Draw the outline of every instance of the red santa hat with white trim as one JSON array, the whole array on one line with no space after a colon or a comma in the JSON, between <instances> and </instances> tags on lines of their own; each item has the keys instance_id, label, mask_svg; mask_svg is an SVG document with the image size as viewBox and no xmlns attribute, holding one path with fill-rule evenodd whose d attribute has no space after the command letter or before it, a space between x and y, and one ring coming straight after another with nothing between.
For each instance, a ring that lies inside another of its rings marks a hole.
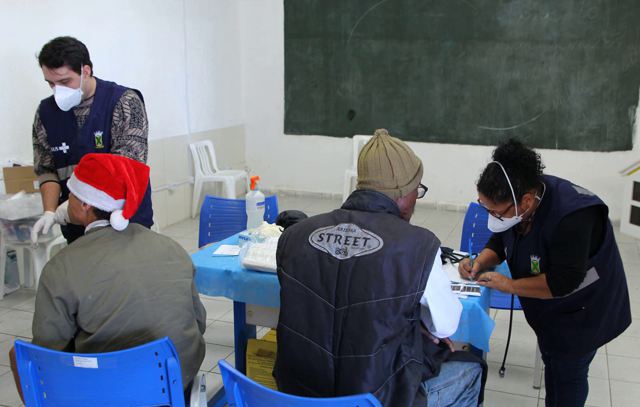
<instances>
[{"instance_id":1,"label":"red santa hat with white trim","mask_svg":"<svg viewBox=\"0 0 640 407\"><path fill-rule=\"evenodd\" d=\"M137 211L145 194L149 180L149 167L141 162L122 156L110 154L100 154L92 153L84 156L77 165L67 184L69 191L82 201L96 208L111 213L110 223L113 228L119 231L124 230L129 225L129 220Z\"/></svg>"}]
</instances>

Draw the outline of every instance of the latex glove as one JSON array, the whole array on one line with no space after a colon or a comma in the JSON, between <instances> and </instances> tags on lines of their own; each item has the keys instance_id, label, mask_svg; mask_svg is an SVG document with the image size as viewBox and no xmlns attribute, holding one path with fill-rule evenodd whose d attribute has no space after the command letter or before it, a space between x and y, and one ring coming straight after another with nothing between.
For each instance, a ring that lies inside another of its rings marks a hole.
<instances>
[{"instance_id":1,"label":"latex glove","mask_svg":"<svg viewBox=\"0 0 640 407\"><path fill-rule=\"evenodd\" d=\"M48 233L49 229L54 225L56 216L56 212L45 211L43 215L34 225L31 231L31 240L33 244L37 244L38 240L38 235L41 230L43 234Z\"/></svg>"},{"instance_id":2,"label":"latex glove","mask_svg":"<svg viewBox=\"0 0 640 407\"><path fill-rule=\"evenodd\" d=\"M55 222L60 225L67 225L70 221L68 213L68 200L59 205L55 212Z\"/></svg>"},{"instance_id":3,"label":"latex glove","mask_svg":"<svg viewBox=\"0 0 640 407\"><path fill-rule=\"evenodd\" d=\"M55 212L50 211L46 211L43 215L34 225L31 231L31 239L33 244L36 244L38 240L38 234L41 232L46 235L54 224L66 225L69 221L68 210L68 200L59 205Z\"/></svg>"}]
</instances>

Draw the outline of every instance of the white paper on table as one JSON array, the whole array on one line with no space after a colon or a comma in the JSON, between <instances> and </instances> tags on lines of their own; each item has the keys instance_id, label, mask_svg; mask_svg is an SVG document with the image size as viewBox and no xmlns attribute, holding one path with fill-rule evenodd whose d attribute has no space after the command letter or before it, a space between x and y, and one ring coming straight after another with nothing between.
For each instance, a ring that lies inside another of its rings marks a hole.
<instances>
[{"instance_id":1,"label":"white paper on table","mask_svg":"<svg viewBox=\"0 0 640 407\"><path fill-rule=\"evenodd\" d=\"M442 266L444 271L445 271L448 276L450 280L450 281L459 283L466 282L466 280L463 280L460 276L458 270L458 265L447 262Z\"/></svg>"},{"instance_id":2,"label":"white paper on table","mask_svg":"<svg viewBox=\"0 0 640 407\"><path fill-rule=\"evenodd\" d=\"M235 256L239 255L240 251L240 247L237 245L225 245L223 244L218 247L213 253L213 255L220 256Z\"/></svg>"}]
</instances>

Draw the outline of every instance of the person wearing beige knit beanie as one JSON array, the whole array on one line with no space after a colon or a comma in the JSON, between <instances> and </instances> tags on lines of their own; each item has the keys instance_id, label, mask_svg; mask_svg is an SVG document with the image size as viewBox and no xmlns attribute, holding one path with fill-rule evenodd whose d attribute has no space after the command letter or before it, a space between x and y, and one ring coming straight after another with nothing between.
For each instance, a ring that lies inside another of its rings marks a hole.
<instances>
[{"instance_id":1,"label":"person wearing beige knit beanie","mask_svg":"<svg viewBox=\"0 0 640 407\"><path fill-rule=\"evenodd\" d=\"M450 288L450 281L442 267L440 241L431 231L409 223L417 200L425 196L427 188L421 184L423 165L411 148L384 129L379 129L359 153L357 186L339 209L304 219L287 228L280 237L276 255L278 279L280 284L280 311L277 332L277 357L273 373L280 391L300 396L329 397L360 393L371 393L385 406L435 405L440 400L439 406L474 407L481 401L482 361L467 352L454 352L449 337L456 332L463 307Z\"/></svg>"},{"instance_id":2,"label":"person wearing beige knit beanie","mask_svg":"<svg viewBox=\"0 0 640 407\"><path fill-rule=\"evenodd\" d=\"M392 199L398 204L402 217L408 221L413 213L417 199L424 197L428 188L421 184L423 173L423 166L419 157L401 140L390 135L386 129L377 129L372 138L362 149L359 155L357 168L358 176L356 190L366 189L380 192Z\"/></svg>"}]
</instances>

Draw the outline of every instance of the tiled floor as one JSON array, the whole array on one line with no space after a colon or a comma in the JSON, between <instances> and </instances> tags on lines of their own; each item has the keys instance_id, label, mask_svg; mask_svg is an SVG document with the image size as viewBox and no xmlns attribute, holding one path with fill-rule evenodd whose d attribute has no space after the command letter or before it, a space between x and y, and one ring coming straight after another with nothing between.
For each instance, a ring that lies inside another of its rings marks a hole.
<instances>
[{"instance_id":1,"label":"tiled floor","mask_svg":"<svg viewBox=\"0 0 640 407\"><path fill-rule=\"evenodd\" d=\"M520 312L514 313L514 328L510 347L506 377L499 378L498 371L506 341L508 318L508 311L491 310L491 315L497 322L491 341L491 351L487 356L490 370L485 395L485 406L543 406L545 390L532 389L535 348L535 338ZM598 351L590 370L590 392L587 406L638 406L640 397L640 324L634 322L624 334ZM20 404L9 368L7 352L16 337L30 339L35 292L29 289L22 289L0 300L0 406L16 406ZM207 310L208 326L205 338L207 345L207 353L201 368L207 375L208 390L210 395L221 386L221 377L216 366L217 360L224 358L233 364L233 331L232 302L224 298L202 296L202 300ZM445 246L458 247L464 213L439 210L418 206L411 222L429 228L440 238ZM634 317L640 315L640 242L620 234L615 233L624 262L630 289ZM334 199L285 195L279 197L279 209L299 209L311 215L328 211L338 206L340 201ZM166 228L162 232L182 244L191 253L197 249L198 221L187 220ZM265 328L258 332L264 334Z\"/></svg>"}]
</instances>

